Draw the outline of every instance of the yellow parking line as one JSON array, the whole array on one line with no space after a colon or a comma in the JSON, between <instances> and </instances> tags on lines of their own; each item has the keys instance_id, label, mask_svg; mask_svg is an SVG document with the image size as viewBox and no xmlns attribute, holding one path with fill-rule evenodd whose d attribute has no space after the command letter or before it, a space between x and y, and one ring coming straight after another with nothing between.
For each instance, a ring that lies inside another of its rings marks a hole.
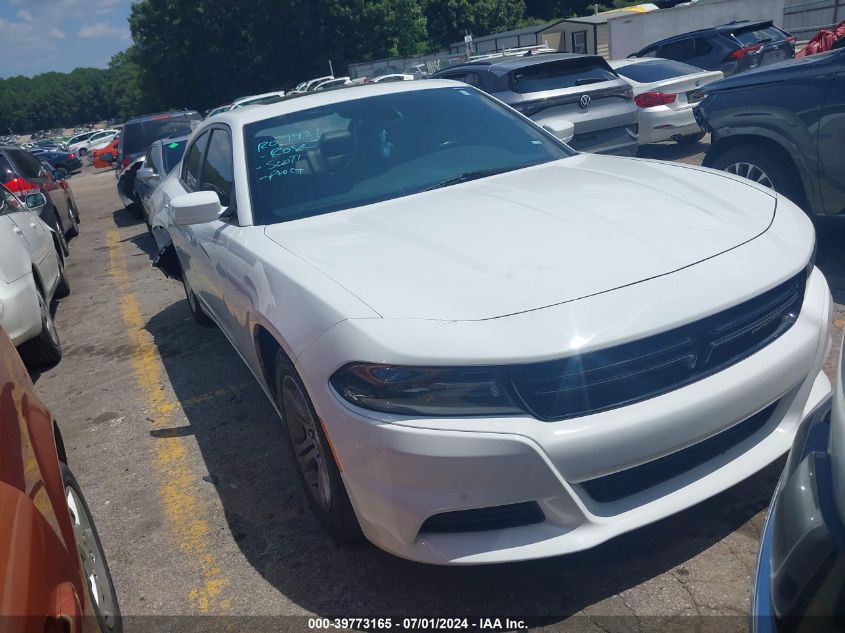
<instances>
[{"instance_id":1,"label":"yellow parking line","mask_svg":"<svg viewBox=\"0 0 845 633\"><path fill-rule=\"evenodd\" d=\"M161 481L159 492L168 520L182 551L188 554L196 561L202 580L190 589L187 598L192 607L201 613L224 613L232 603L225 595L226 587L230 585L229 579L224 575L211 550L208 536L210 527L208 513L193 492L202 480L193 472L188 459L184 438L164 436L154 441L154 465ZM131 357L135 378L146 399L148 408L156 416L151 425L155 431L170 427L172 412L180 408L180 403L168 398L164 391L161 361L152 338L144 328L144 320L136 297L129 287L129 276L118 230L114 227L108 231L108 249L112 275L119 287L121 313L131 345ZM212 398L215 394L206 394L205 400Z\"/></svg>"},{"instance_id":2,"label":"yellow parking line","mask_svg":"<svg viewBox=\"0 0 845 633\"><path fill-rule=\"evenodd\" d=\"M186 409L209 401L218 398L237 393L255 384L253 383L246 382L236 385L222 387L218 389L183 400L177 403L171 402L164 402L160 403L158 409L160 413L167 414L176 408Z\"/></svg>"}]
</instances>

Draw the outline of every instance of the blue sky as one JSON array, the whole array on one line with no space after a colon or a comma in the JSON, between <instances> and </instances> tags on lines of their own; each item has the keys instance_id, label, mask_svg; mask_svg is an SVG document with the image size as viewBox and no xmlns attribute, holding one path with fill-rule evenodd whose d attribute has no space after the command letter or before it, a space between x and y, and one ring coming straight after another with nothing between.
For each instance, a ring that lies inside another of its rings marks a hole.
<instances>
[{"instance_id":1,"label":"blue sky","mask_svg":"<svg viewBox=\"0 0 845 633\"><path fill-rule=\"evenodd\" d=\"M0 78L18 75L30 76L47 71L69 72L78 67L105 67L113 54L128 47L131 43L127 19L129 15L132 0L0 0Z\"/></svg>"}]
</instances>

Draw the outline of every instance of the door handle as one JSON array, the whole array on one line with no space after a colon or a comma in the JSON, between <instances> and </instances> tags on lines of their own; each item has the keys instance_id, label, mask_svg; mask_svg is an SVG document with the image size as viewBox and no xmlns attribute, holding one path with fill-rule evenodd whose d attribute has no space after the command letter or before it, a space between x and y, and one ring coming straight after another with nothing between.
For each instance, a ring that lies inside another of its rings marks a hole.
<instances>
[{"instance_id":1,"label":"door handle","mask_svg":"<svg viewBox=\"0 0 845 633\"><path fill-rule=\"evenodd\" d=\"M19 235L22 235L22 230L18 227L14 227L13 232Z\"/></svg>"}]
</instances>

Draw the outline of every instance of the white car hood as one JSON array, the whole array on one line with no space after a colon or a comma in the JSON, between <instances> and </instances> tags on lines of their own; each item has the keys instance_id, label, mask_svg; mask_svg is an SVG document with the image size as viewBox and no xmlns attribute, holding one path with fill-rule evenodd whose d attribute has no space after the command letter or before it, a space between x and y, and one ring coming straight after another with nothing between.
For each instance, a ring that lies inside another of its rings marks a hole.
<instances>
[{"instance_id":1,"label":"white car hood","mask_svg":"<svg viewBox=\"0 0 845 633\"><path fill-rule=\"evenodd\" d=\"M269 226L264 230L269 238L321 270L384 317L447 320L480 320L518 313L578 299L670 273L725 252L764 233L773 220L777 200L771 193L723 174L690 167L649 161L582 154L560 161L362 207Z\"/></svg>"}]
</instances>

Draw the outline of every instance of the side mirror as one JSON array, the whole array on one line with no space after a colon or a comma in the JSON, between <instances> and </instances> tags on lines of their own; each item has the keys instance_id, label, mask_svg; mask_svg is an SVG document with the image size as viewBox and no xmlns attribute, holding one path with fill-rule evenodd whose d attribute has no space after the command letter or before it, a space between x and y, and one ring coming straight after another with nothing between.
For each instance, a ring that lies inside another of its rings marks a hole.
<instances>
[{"instance_id":1,"label":"side mirror","mask_svg":"<svg viewBox=\"0 0 845 633\"><path fill-rule=\"evenodd\" d=\"M158 175L152 167L143 167L138 170L136 174L136 178L142 180L148 180Z\"/></svg>"},{"instance_id":2,"label":"side mirror","mask_svg":"<svg viewBox=\"0 0 845 633\"><path fill-rule=\"evenodd\" d=\"M171 200L170 204L174 223L178 225L185 225L200 224L214 221L218 219L223 210L217 194L212 191L198 191L179 196Z\"/></svg>"},{"instance_id":3,"label":"side mirror","mask_svg":"<svg viewBox=\"0 0 845 633\"><path fill-rule=\"evenodd\" d=\"M26 196L25 203L28 209L37 209L42 207L47 204L47 200L44 194L40 193L33 193Z\"/></svg>"},{"instance_id":4,"label":"side mirror","mask_svg":"<svg viewBox=\"0 0 845 633\"><path fill-rule=\"evenodd\" d=\"M560 140L566 143L570 142L574 136L574 125L571 121L564 119L552 119L543 123L543 128L550 132Z\"/></svg>"},{"instance_id":5,"label":"side mirror","mask_svg":"<svg viewBox=\"0 0 845 633\"><path fill-rule=\"evenodd\" d=\"M105 162L110 163L114 162L115 158L113 153L109 152L105 152L105 153L99 155L100 160L104 161Z\"/></svg>"}]
</instances>

